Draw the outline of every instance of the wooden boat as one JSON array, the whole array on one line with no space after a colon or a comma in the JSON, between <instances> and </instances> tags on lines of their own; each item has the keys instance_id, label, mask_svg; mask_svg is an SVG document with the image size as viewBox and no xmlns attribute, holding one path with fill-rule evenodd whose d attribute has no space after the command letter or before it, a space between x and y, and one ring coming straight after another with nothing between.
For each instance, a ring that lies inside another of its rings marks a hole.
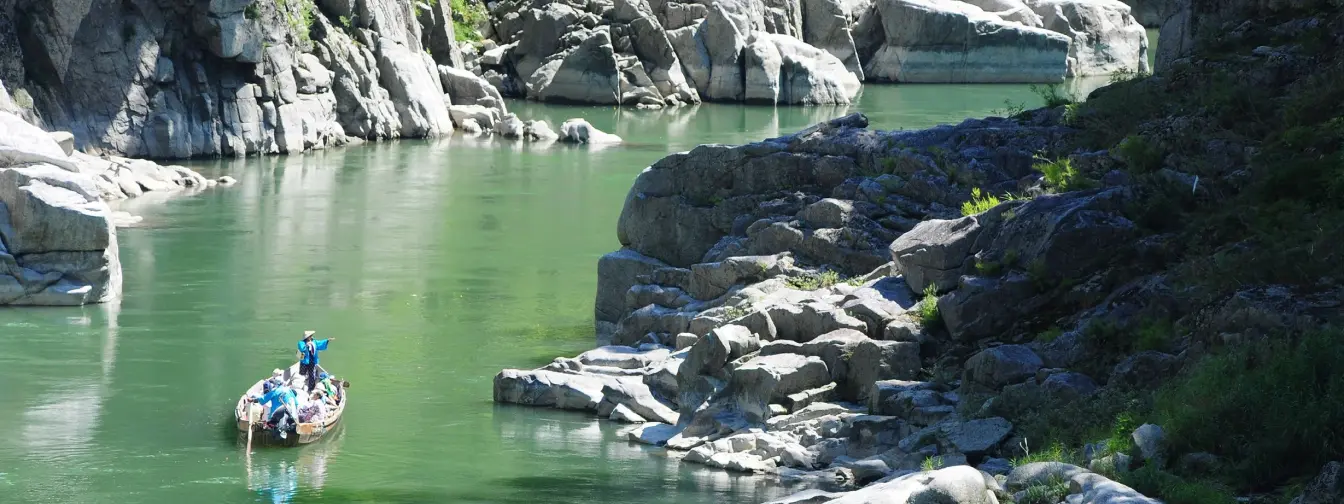
<instances>
[{"instance_id":1,"label":"wooden boat","mask_svg":"<svg viewBox=\"0 0 1344 504\"><path fill-rule=\"evenodd\" d=\"M239 432L246 435L250 427L255 441L264 444L276 444L292 446L313 443L336 428L340 420L348 400L348 389L344 380L334 381L341 388L340 401L334 409L329 409L321 420L314 422L300 423L282 440L274 429L269 430L265 429L264 406L246 401L249 395L261 396L265 380L278 377L297 392L306 390L305 377L299 374L299 364L296 363L278 374L258 381L239 398L235 410L235 418ZM316 372L320 374L327 371L318 364ZM249 423L249 413L252 419Z\"/></svg>"}]
</instances>

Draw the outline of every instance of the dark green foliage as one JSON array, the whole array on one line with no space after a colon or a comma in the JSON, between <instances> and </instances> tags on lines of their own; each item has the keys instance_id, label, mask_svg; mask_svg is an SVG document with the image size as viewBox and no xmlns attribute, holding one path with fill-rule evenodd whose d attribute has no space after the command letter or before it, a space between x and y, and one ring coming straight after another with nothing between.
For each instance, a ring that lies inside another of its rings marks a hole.
<instances>
[{"instance_id":1,"label":"dark green foliage","mask_svg":"<svg viewBox=\"0 0 1344 504\"><path fill-rule=\"evenodd\" d=\"M452 11L455 38L458 42L473 41L480 41L481 37L475 28L478 24L487 19L488 14L482 2L471 0L450 0L450 7Z\"/></svg>"},{"instance_id":2,"label":"dark green foliage","mask_svg":"<svg viewBox=\"0 0 1344 504\"><path fill-rule=\"evenodd\" d=\"M1116 153L1124 160L1130 171L1137 173L1147 173L1160 170L1163 160L1163 152L1141 135L1130 135L1120 142L1115 148Z\"/></svg>"},{"instance_id":3,"label":"dark green foliage","mask_svg":"<svg viewBox=\"0 0 1344 504\"><path fill-rule=\"evenodd\" d=\"M1175 453L1207 451L1226 461L1228 481L1247 491L1265 491L1293 476L1312 473L1326 462L1344 457L1344 382L1344 332L1335 329L1306 334L1296 338L1280 336L1258 344L1249 344L1203 360L1187 377L1159 391L1155 405L1156 421L1166 429Z\"/></svg>"},{"instance_id":4,"label":"dark green foliage","mask_svg":"<svg viewBox=\"0 0 1344 504\"><path fill-rule=\"evenodd\" d=\"M1120 474L1119 481L1148 496L1163 500L1167 504L1233 504L1238 502L1227 487L1213 482L1193 480L1187 480L1152 466L1146 466L1133 472Z\"/></svg>"}]
</instances>

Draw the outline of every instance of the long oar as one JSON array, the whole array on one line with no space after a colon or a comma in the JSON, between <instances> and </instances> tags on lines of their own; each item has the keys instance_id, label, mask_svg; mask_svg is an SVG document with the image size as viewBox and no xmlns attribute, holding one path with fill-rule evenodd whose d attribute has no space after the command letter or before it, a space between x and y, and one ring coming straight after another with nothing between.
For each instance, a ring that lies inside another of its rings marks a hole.
<instances>
[{"instance_id":1,"label":"long oar","mask_svg":"<svg viewBox=\"0 0 1344 504\"><path fill-rule=\"evenodd\" d=\"M246 452L249 461L250 463L251 446L253 434L253 426L252 403L248 401L246 413L249 421L248 426L248 432Z\"/></svg>"}]
</instances>

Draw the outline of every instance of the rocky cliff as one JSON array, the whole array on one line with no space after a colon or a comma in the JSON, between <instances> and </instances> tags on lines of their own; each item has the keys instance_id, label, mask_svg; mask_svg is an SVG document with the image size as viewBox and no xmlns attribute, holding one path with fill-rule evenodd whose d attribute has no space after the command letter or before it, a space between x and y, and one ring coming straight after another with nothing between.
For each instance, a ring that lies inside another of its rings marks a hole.
<instances>
[{"instance_id":1,"label":"rocky cliff","mask_svg":"<svg viewBox=\"0 0 1344 504\"><path fill-rule=\"evenodd\" d=\"M1179 502L1338 502L1344 443L1330 435L1344 418L1341 332L1344 135L1344 17L1336 0L1191 2L1173 17L1180 32L1160 38L1171 59L1155 76L1118 81L1092 93L1086 102L916 131L875 131L860 114L839 118L787 136L740 146L705 145L657 161L636 177L616 229L622 248L600 259L595 314L600 348L532 370L505 369L494 380L495 401L587 411L633 426L625 431L629 441L661 446L684 461L737 471L806 479L835 491L809 491L784 502L1135 503Z\"/></svg>"},{"instance_id":2,"label":"rocky cliff","mask_svg":"<svg viewBox=\"0 0 1344 504\"><path fill-rule=\"evenodd\" d=\"M631 0L575 0L541 3L507 0L491 3L491 19L483 25L486 42L465 49L465 63L506 95L549 101L662 107L704 100L780 104L850 103L857 96L861 82L1058 82L1068 77L1147 71L1148 36L1127 5L1115 0L718 0L698 2Z\"/></svg>"},{"instance_id":3,"label":"rocky cliff","mask_svg":"<svg viewBox=\"0 0 1344 504\"><path fill-rule=\"evenodd\" d=\"M0 6L0 48L0 75L30 120L49 129L71 131L80 150L153 158L288 153L345 144L352 141L441 135L454 130L454 106L459 117L500 118L505 112L502 101L484 81L453 69L462 65L456 45L448 2L397 0L238 0L169 1L165 0L21 0Z\"/></svg>"}]
</instances>

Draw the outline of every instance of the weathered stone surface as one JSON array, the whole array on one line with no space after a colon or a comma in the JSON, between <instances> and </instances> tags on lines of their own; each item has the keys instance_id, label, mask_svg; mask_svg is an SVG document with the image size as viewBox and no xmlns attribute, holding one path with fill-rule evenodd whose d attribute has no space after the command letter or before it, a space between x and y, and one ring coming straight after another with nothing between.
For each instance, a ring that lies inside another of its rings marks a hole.
<instances>
[{"instance_id":1,"label":"weathered stone surface","mask_svg":"<svg viewBox=\"0 0 1344 504\"><path fill-rule=\"evenodd\" d=\"M1012 424L1005 419L998 417L942 425L942 433L946 440L957 452L962 453L970 457L982 455L993 450L1008 437L1012 430Z\"/></svg>"},{"instance_id":2,"label":"weathered stone surface","mask_svg":"<svg viewBox=\"0 0 1344 504\"><path fill-rule=\"evenodd\" d=\"M1070 36L1073 40L1069 47L1069 76L1109 75L1117 71L1134 72L1148 72L1148 42L1147 31L1131 14L1131 8L1118 0L1024 0L1041 19L1043 28Z\"/></svg>"},{"instance_id":3,"label":"weathered stone surface","mask_svg":"<svg viewBox=\"0 0 1344 504\"><path fill-rule=\"evenodd\" d=\"M879 46L865 63L864 72L869 80L904 82L1061 82L1068 72L1067 60L1070 44L1069 37L1055 32L1008 22L975 6L952 0L877 0L875 4L884 36Z\"/></svg>"},{"instance_id":4,"label":"weathered stone surface","mask_svg":"<svg viewBox=\"0 0 1344 504\"><path fill-rule=\"evenodd\" d=\"M820 358L793 354L779 354L753 358L732 372L729 389L739 409L749 422L762 422L771 416L769 404L780 402L792 394L821 386L831 381L826 366Z\"/></svg>"},{"instance_id":5,"label":"weathered stone surface","mask_svg":"<svg viewBox=\"0 0 1344 504\"><path fill-rule=\"evenodd\" d=\"M619 143L623 140L617 135L603 132L590 124L585 119L574 118L567 120L561 124L559 137L562 141L581 144L595 144L599 145Z\"/></svg>"},{"instance_id":6,"label":"weathered stone surface","mask_svg":"<svg viewBox=\"0 0 1344 504\"><path fill-rule=\"evenodd\" d=\"M1336 460L1326 464L1314 479L1309 482L1300 495L1292 500L1291 504L1326 504L1340 502L1344 497L1344 464Z\"/></svg>"},{"instance_id":7,"label":"weathered stone surface","mask_svg":"<svg viewBox=\"0 0 1344 504\"><path fill-rule=\"evenodd\" d=\"M595 411L602 399L604 381L592 376L568 374L541 370L528 371L512 369L506 369L497 374L494 380L494 401L534 406L549 406L561 409L590 410Z\"/></svg>"},{"instance_id":8,"label":"weathered stone surface","mask_svg":"<svg viewBox=\"0 0 1344 504\"><path fill-rule=\"evenodd\" d=\"M610 35L606 30L595 30L580 44L562 58L553 59L543 64L528 77L527 88L529 96L542 101L603 104L619 104L621 99L619 73Z\"/></svg>"},{"instance_id":9,"label":"weathered stone surface","mask_svg":"<svg viewBox=\"0 0 1344 504\"><path fill-rule=\"evenodd\" d=\"M985 478L981 472L970 466L959 465L928 472L910 473L885 482L876 483L855 491L847 493L838 499L832 500L829 504L883 504L918 503L995 504L997 500L987 486Z\"/></svg>"},{"instance_id":10,"label":"weathered stone surface","mask_svg":"<svg viewBox=\"0 0 1344 504\"><path fill-rule=\"evenodd\" d=\"M967 360L963 377L963 387L977 388L987 390L997 390L1006 385L1017 383L1035 376L1036 372L1043 366L1041 359L1027 347L1020 345L1001 345L984 350Z\"/></svg>"},{"instance_id":11,"label":"weathered stone surface","mask_svg":"<svg viewBox=\"0 0 1344 504\"><path fill-rule=\"evenodd\" d=\"M938 291L945 292L955 287L960 276L965 273L965 265L982 230L977 216L968 216L953 220L930 220L922 222L913 229L903 234L890 245L891 257L911 289L922 293L928 285L934 285Z\"/></svg>"},{"instance_id":12,"label":"weathered stone surface","mask_svg":"<svg viewBox=\"0 0 1344 504\"><path fill-rule=\"evenodd\" d=\"M914 379L920 370L919 343L908 342L867 340L861 342L854 349L848 364L846 386L842 391L842 396L849 400L860 403L867 403L876 383L880 380L905 380Z\"/></svg>"}]
</instances>

